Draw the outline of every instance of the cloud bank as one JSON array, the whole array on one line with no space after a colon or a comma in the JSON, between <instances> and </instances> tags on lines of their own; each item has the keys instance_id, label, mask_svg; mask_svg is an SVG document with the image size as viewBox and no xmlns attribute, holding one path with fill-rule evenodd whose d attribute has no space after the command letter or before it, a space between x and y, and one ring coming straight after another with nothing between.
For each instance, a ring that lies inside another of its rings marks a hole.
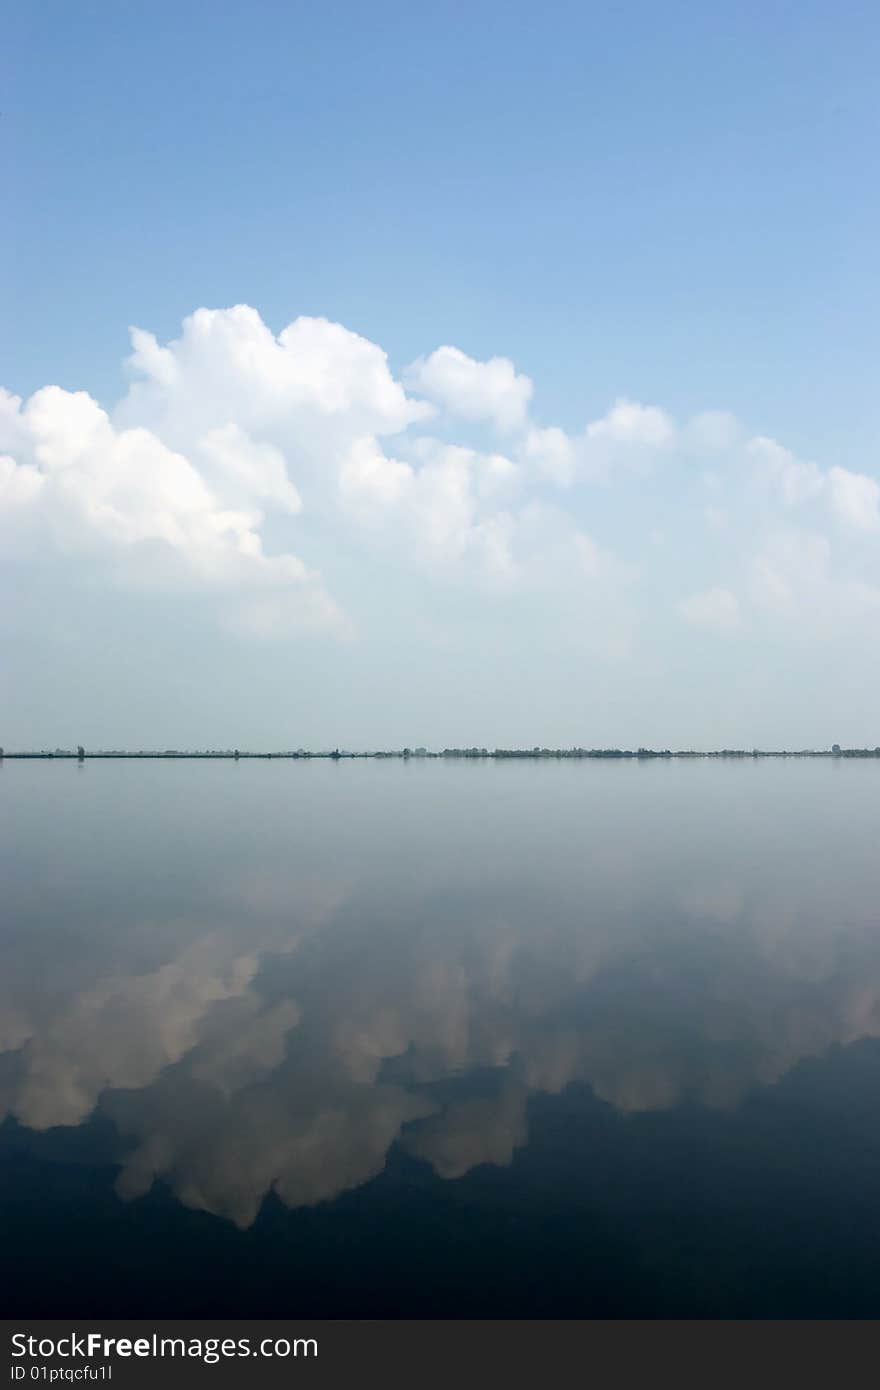
<instances>
[{"instance_id":1,"label":"cloud bank","mask_svg":"<svg viewBox=\"0 0 880 1390\"><path fill-rule=\"evenodd\" d=\"M386 599L418 585L426 609L453 614L421 623L432 641L446 642L462 614L477 615L487 642L506 643L513 628L528 642L581 645L589 665L631 662L661 628L684 650L748 639L815 643L875 620L880 603L880 483L867 471L809 461L718 408L679 422L665 407L622 396L574 431L542 418L533 381L504 355L478 360L456 346L442 345L395 373L383 348L337 323L301 316L275 334L251 306L198 310L184 320L179 336L163 344L145 328L132 328L127 391L111 410L84 393L48 384L25 401L7 391L0 394L0 538L7 567L30 593L39 620L40 568L51 567L54 596L82 582L118 594L164 597L196 615L200 626L270 643L294 644L303 637L343 645L381 624Z\"/></svg>"}]
</instances>

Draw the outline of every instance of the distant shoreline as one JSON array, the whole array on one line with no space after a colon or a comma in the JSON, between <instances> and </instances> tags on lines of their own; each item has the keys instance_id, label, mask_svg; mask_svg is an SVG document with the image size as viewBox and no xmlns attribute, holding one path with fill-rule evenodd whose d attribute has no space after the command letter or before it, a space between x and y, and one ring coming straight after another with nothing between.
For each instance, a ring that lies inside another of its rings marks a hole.
<instances>
[{"instance_id":1,"label":"distant shoreline","mask_svg":"<svg viewBox=\"0 0 880 1390\"><path fill-rule=\"evenodd\" d=\"M378 750L358 752L338 749L326 751L250 751L244 750L166 751L84 750L0 751L0 760L60 760L75 761L119 759L138 760L289 760L398 759L407 760L449 759L494 760L608 760L794 758L880 758L880 746L872 748L844 748L834 745L831 749L771 750L756 749L686 750L659 750L640 748L636 750L571 748L565 749L513 749L459 748L434 751L423 749Z\"/></svg>"}]
</instances>

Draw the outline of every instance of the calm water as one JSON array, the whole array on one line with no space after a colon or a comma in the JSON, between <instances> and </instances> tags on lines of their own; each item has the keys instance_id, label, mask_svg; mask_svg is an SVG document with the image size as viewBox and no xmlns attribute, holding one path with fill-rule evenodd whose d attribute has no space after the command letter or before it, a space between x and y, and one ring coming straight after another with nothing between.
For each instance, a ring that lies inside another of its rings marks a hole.
<instances>
[{"instance_id":1,"label":"calm water","mask_svg":"<svg viewBox=\"0 0 880 1390\"><path fill-rule=\"evenodd\" d=\"M880 1315L880 764L829 761L749 763L6 763L0 770L2 904L0 1046L0 1283L7 1315L632 1316Z\"/></svg>"}]
</instances>

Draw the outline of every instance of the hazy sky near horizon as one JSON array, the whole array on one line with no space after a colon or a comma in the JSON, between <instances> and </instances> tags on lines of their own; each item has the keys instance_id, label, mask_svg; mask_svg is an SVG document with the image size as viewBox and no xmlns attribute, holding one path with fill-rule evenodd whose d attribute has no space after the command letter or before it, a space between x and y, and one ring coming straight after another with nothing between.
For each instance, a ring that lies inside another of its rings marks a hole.
<instances>
[{"instance_id":1,"label":"hazy sky near horizon","mask_svg":"<svg viewBox=\"0 0 880 1390\"><path fill-rule=\"evenodd\" d=\"M0 548L2 670L0 740L6 747L519 745L794 746L880 743L880 491L878 93L880 14L868 3L599 5L168 3L139 7L53 0L8 14L1 141L8 212L1 232Z\"/></svg>"}]
</instances>

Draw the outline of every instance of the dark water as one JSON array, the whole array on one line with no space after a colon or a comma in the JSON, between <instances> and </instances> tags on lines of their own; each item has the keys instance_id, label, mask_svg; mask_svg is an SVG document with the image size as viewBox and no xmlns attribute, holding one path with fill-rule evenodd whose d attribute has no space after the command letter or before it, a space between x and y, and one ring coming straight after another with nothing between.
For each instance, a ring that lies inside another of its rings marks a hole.
<instances>
[{"instance_id":1,"label":"dark water","mask_svg":"<svg viewBox=\"0 0 880 1390\"><path fill-rule=\"evenodd\" d=\"M880 764L827 762L693 763L7 763L2 769L0 1046L0 1286L7 1315L629 1316L880 1316Z\"/></svg>"}]
</instances>

